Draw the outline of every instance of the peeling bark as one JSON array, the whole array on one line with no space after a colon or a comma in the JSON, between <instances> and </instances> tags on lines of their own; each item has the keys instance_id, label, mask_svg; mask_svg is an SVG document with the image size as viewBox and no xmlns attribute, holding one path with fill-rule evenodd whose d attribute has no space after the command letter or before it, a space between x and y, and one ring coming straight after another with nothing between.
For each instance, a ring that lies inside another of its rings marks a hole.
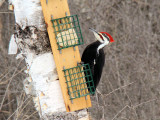
<instances>
[{"instance_id":1,"label":"peeling bark","mask_svg":"<svg viewBox=\"0 0 160 120\"><path fill-rule=\"evenodd\" d=\"M17 25L16 23L16 31L15 29L16 33L14 35L15 39L16 37L16 42L18 46L18 47L21 51L22 52L24 53L22 54L27 54L27 51L28 49L32 51L31 52L35 53L36 55L41 54L48 52L51 52L51 48L48 35L47 31L42 31L37 28L35 27L37 26L26 26L23 30L18 23Z\"/></svg>"}]
</instances>

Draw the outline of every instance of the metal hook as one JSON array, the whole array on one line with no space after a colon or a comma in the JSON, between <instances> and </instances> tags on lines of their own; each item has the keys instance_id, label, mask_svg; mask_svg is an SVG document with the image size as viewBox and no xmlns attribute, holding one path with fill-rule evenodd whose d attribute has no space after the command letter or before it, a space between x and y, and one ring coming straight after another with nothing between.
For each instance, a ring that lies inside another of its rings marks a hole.
<instances>
[{"instance_id":1,"label":"metal hook","mask_svg":"<svg viewBox=\"0 0 160 120\"><path fill-rule=\"evenodd\" d=\"M65 66L63 66L63 70L65 70Z\"/></svg>"},{"instance_id":2,"label":"metal hook","mask_svg":"<svg viewBox=\"0 0 160 120\"><path fill-rule=\"evenodd\" d=\"M59 50L60 54L62 54L62 50Z\"/></svg>"},{"instance_id":3,"label":"metal hook","mask_svg":"<svg viewBox=\"0 0 160 120\"><path fill-rule=\"evenodd\" d=\"M51 19L53 19L53 15L51 15Z\"/></svg>"},{"instance_id":4,"label":"metal hook","mask_svg":"<svg viewBox=\"0 0 160 120\"><path fill-rule=\"evenodd\" d=\"M87 96L85 96L85 100L87 100Z\"/></svg>"},{"instance_id":5,"label":"metal hook","mask_svg":"<svg viewBox=\"0 0 160 120\"><path fill-rule=\"evenodd\" d=\"M65 15L68 16L68 14L69 13L65 12Z\"/></svg>"},{"instance_id":6,"label":"metal hook","mask_svg":"<svg viewBox=\"0 0 160 120\"><path fill-rule=\"evenodd\" d=\"M72 105L73 104L73 100L71 100Z\"/></svg>"}]
</instances>

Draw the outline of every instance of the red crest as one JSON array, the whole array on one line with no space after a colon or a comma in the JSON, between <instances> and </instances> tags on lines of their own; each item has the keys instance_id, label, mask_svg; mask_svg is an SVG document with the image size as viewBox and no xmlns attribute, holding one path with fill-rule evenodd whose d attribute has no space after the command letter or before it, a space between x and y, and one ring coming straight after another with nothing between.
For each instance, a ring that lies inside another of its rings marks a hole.
<instances>
[{"instance_id":1,"label":"red crest","mask_svg":"<svg viewBox=\"0 0 160 120\"><path fill-rule=\"evenodd\" d=\"M109 33L105 32L99 32L105 34L109 37L110 41L110 42L114 42L113 38L112 37Z\"/></svg>"}]
</instances>

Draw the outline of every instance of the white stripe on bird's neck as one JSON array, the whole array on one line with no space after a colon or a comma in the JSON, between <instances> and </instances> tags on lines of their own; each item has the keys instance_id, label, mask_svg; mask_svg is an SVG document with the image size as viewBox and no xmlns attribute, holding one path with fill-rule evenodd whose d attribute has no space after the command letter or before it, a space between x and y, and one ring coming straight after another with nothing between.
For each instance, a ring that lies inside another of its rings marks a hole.
<instances>
[{"instance_id":1,"label":"white stripe on bird's neck","mask_svg":"<svg viewBox=\"0 0 160 120\"><path fill-rule=\"evenodd\" d=\"M105 37L102 35L104 41L102 41L104 42L100 44L97 49L97 53L99 54L99 50L106 46L108 43L109 45L109 40Z\"/></svg>"}]
</instances>

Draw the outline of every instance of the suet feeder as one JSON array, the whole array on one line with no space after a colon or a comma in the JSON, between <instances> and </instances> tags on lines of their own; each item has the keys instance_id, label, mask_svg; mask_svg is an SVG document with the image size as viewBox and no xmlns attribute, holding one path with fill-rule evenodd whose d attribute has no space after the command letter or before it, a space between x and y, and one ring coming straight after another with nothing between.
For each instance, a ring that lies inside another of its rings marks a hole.
<instances>
[{"instance_id":1,"label":"suet feeder","mask_svg":"<svg viewBox=\"0 0 160 120\"><path fill-rule=\"evenodd\" d=\"M93 80L92 75L89 64L84 64L71 68L62 70L64 71L64 73L67 85L68 91L69 97L70 95L70 100L71 100L82 97L89 95L94 94L94 84Z\"/></svg>"},{"instance_id":2,"label":"suet feeder","mask_svg":"<svg viewBox=\"0 0 160 120\"><path fill-rule=\"evenodd\" d=\"M94 85L92 75L88 64L76 64L81 62L81 59L79 51L78 46L79 45L83 44L83 39L81 31L79 22L78 17L77 15L70 15L69 9L68 5L67 0L41 0L41 4L45 21L51 45L54 58L61 88L64 101L66 107L66 111L69 112L91 107L91 103L90 94L95 94L91 91L95 89L93 87Z\"/></svg>"},{"instance_id":3,"label":"suet feeder","mask_svg":"<svg viewBox=\"0 0 160 120\"><path fill-rule=\"evenodd\" d=\"M58 50L64 49L65 48L72 47L83 44L83 39L79 23L78 17L77 15L73 15L71 16L67 16L62 18L54 19L51 20L53 24L54 32L55 33L58 47Z\"/></svg>"}]
</instances>

